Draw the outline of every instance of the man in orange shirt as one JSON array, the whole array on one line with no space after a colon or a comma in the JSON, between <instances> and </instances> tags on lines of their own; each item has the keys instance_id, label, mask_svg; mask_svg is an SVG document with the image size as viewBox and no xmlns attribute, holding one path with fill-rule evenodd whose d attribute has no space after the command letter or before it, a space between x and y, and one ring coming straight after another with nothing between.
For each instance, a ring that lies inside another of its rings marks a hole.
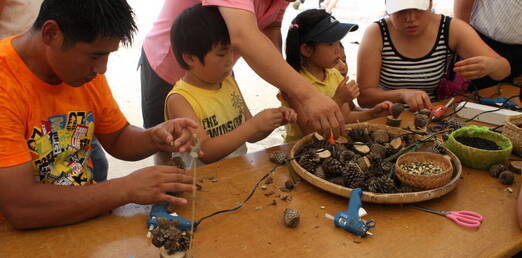
<instances>
[{"instance_id":1,"label":"man in orange shirt","mask_svg":"<svg viewBox=\"0 0 522 258\"><path fill-rule=\"evenodd\" d=\"M174 167L149 167L137 170L128 176L94 184L90 159L90 148L92 139L95 134L109 154L124 160L139 160L161 150L173 152L190 150L192 130L198 127L194 121L186 119L170 120L146 130L129 125L112 96L104 75L109 54L117 50L120 43L130 44L136 27L133 18L133 12L125 0L66 0L45 0L33 28L22 35L10 37L0 41L0 136L0 210L15 228L31 228L63 225L77 222L90 218L127 203L148 204L158 202L168 202L174 204L186 204L186 199L170 196L167 192L192 192L192 178Z\"/></svg>"}]
</instances>

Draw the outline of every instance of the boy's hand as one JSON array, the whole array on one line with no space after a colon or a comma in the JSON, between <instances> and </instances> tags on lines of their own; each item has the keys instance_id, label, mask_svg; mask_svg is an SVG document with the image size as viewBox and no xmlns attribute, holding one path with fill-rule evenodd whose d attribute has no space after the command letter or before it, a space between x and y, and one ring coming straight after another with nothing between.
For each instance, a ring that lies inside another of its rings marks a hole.
<instances>
[{"instance_id":1,"label":"boy's hand","mask_svg":"<svg viewBox=\"0 0 522 258\"><path fill-rule=\"evenodd\" d=\"M161 150L168 152L187 152L191 150L193 142L192 131L198 128L199 126L196 122L191 119L185 118L178 118L176 119L168 120L150 129L152 139L156 146Z\"/></svg>"},{"instance_id":2,"label":"boy's hand","mask_svg":"<svg viewBox=\"0 0 522 258\"><path fill-rule=\"evenodd\" d=\"M284 119L284 114L281 108L269 108L271 109L266 109L260 112L253 117L252 120L255 124L257 131L268 132L274 131L273 130L278 127L281 126L285 118Z\"/></svg>"},{"instance_id":3,"label":"boy's hand","mask_svg":"<svg viewBox=\"0 0 522 258\"><path fill-rule=\"evenodd\" d=\"M283 120L280 125L284 125L290 123L295 123L297 120L297 114L293 109L288 107L283 106L279 108L283 115Z\"/></svg>"},{"instance_id":4,"label":"boy's hand","mask_svg":"<svg viewBox=\"0 0 522 258\"><path fill-rule=\"evenodd\" d=\"M352 80L347 83L345 82L350 78L346 77L338 86L333 98L336 103L340 105L341 105L347 102L351 101L359 96L359 89L357 83L353 80Z\"/></svg>"},{"instance_id":5,"label":"boy's hand","mask_svg":"<svg viewBox=\"0 0 522 258\"><path fill-rule=\"evenodd\" d=\"M389 101L383 101L372 108L372 115L375 119L376 118L384 116L391 114L391 109L392 103Z\"/></svg>"}]
</instances>

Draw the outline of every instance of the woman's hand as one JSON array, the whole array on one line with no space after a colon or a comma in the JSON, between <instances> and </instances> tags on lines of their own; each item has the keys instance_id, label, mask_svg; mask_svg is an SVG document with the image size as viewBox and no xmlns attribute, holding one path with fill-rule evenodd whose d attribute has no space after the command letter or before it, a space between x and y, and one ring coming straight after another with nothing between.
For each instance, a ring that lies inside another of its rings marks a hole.
<instances>
[{"instance_id":1,"label":"woman's hand","mask_svg":"<svg viewBox=\"0 0 522 258\"><path fill-rule=\"evenodd\" d=\"M430 109L432 105L430 99L426 92L421 90L415 90L405 89L403 90L399 90L401 91L402 101L408 105L409 105L411 110L420 110L426 108Z\"/></svg>"},{"instance_id":2,"label":"woman's hand","mask_svg":"<svg viewBox=\"0 0 522 258\"><path fill-rule=\"evenodd\" d=\"M496 61L494 57L484 56L475 56L477 57L472 57L456 62L453 70L458 73L465 78L470 80L477 79L481 78L490 74L496 69L495 65Z\"/></svg>"}]
</instances>

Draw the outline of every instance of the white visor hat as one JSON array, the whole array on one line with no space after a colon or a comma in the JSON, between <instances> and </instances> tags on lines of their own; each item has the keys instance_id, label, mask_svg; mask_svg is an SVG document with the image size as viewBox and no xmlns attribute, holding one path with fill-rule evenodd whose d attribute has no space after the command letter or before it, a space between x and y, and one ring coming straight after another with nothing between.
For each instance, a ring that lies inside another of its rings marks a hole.
<instances>
[{"instance_id":1,"label":"white visor hat","mask_svg":"<svg viewBox=\"0 0 522 258\"><path fill-rule=\"evenodd\" d=\"M386 0L385 3L386 10L388 14L392 14L396 12L408 9L428 10L430 2L430 0Z\"/></svg>"}]
</instances>

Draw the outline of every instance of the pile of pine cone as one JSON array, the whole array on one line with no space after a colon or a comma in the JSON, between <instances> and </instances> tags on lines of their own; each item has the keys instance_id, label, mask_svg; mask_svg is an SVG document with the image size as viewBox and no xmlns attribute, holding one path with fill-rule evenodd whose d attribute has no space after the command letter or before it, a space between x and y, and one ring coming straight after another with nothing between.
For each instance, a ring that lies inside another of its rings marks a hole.
<instances>
[{"instance_id":1,"label":"pile of pine cone","mask_svg":"<svg viewBox=\"0 0 522 258\"><path fill-rule=\"evenodd\" d=\"M386 130L382 129L370 132L367 128L352 128L347 131L348 142L338 142L334 145L329 143L327 140L316 134L310 143L304 146L297 154L297 161L302 168L315 175L336 184L351 188L360 188L366 191L382 193L414 192L420 190L401 183L394 173L395 165L395 160L384 162L384 159L398 152L405 146L415 143L417 138L412 134L406 134L399 137L390 135ZM444 148L441 146L434 146L434 152L443 152Z\"/></svg>"}]
</instances>

